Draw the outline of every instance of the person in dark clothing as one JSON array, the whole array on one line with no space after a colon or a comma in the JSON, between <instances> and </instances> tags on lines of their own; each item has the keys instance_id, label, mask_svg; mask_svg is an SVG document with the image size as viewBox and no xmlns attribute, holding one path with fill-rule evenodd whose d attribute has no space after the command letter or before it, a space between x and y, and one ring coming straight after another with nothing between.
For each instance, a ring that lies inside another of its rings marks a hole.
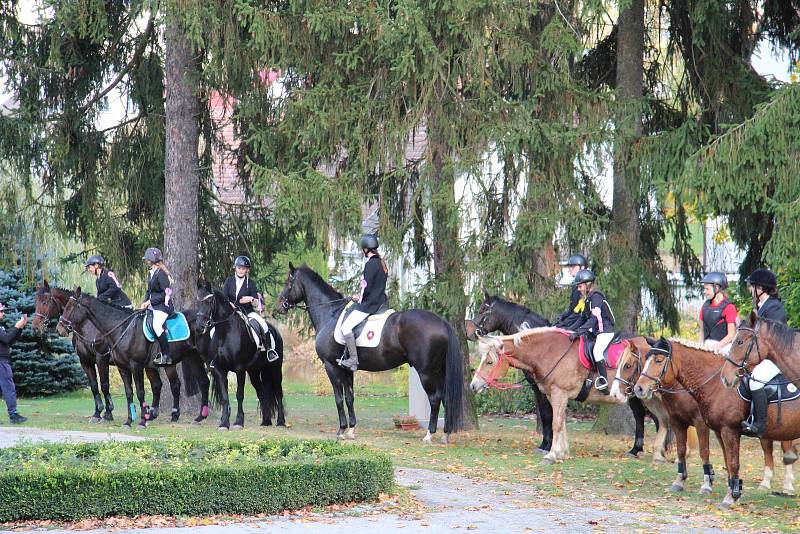
<instances>
[{"instance_id":1,"label":"person in dark clothing","mask_svg":"<svg viewBox=\"0 0 800 534\"><path fill-rule=\"evenodd\" d=\"M223 284L223 292L231 303L235 307L245 314L249 320L256 320L260 327L261 352L267 352L272 348L269 333L269 326L260 313L263 309L262 299L255 281L250 278L251 260L246 256L238 256L234 262L235 276L228 277ZM209 366L213 369L213 360Z\"/></svg>"},{"instance_id":2,"label":"person in dark clothing","mask_svg":"<svg viewBox=\"0 0 800 534\"><path fill-rule=\"evenodd\" d=\"M132 303L128 297L122 289L121 285L116 276L113 272L105 268L105 261L103 257L99 255L92 255L86 260L85 265L86 270L96 277L96 289L97 299L107 303L113 304L121 307L132 308Z\"/></svg>"},{"instance_id":3,"label":"person in dark clothing","mask_svg":"<svg viewBox=\"0 0 800 534\"><path fill-rule=\"evenodd\" d=\"M15 326L7 330L0 325L0 389L7 406L10 422L13 424L20 424L26 422L27 418L20 415L17 411L17 405L16 392L10 358L10 347L18 337L22 329L27 323L27 315L23 315L21 319L16 322ZM0 322L5 318L4 305L0 302Z\"/></svg>"},{"instance_id":4,"label":"person in dark clothing","mask_svg":"<svg viewBox=\"0 0 800 534\"><path fill-rule=\"evenodd\" d=\"M754 303L753 308L759 317L768 319L787 324L787 315L777 290L777 277L770 270L761 268L754 271L746 278ZM780 373L780 369L770 360L765 359L753 369L751 378L748 382L751 393L751 400L753 407L753 417L742 422L743 429L759 437L763 436L766 428L768 401L763 386Z\"/></svg>"},{"instance_id":5,"label":"person in dark clothing","mask_svg":"<svg viewBox=\"0 0 800 534\"><path fill-rule=\"evenodd\" d=\"M375 235L367 234L362 237L360 244L362 251L367 259L360 285L362 293L353 297L356 302L353 309L341 324L341 331L346 343L347 357L340 360L340 365L352 371L358 370L358 358L355 337L352 330L370 315L375 313L383 306L388 303L388 298L385 292L386 285L388 278L388 268L385 262L378 253L378 241Z\"/></svg>"},{"instance_id":6,"label":"person in dark clothing","mask_svg":"<svg viewBox=\"0 0 800 534\"><path fill-rule=\"evenodd\" d=\"M595 279L594 273L587 268L577 273L573 282L580 292L585 304L582 308L579 321L573 327L574 332L568 337L573 341L582 335L590 336L596 340L593 349L593 358L598 375L595 381L595 388L603 393L608 395L608 382L605 365L604 353L614 336L614 327L615 319L612 311L603 293L594 287Z\"/></svg>"},{"instance_id":7,"label":"person in dark clothing","mask_svg":"<svg viewBox=\"0 0 800 534\"><path fill-rule=\"evenodd\" d=\"M570 301L568 308L557 317L554 322L555 326L566 329L572 329L572 327L580 318L580 311L579 307L582 297L580 292L573 283ZM579 271L589 267L587 258L580 254L574 254L568 259L567 264L570 275L574 278Z\"/></svg>"},{"instance_id":8,"label":"person in dark clothing","mask_svg":"<svg viewBox=\"0 0 800 534\"><path fill-rule=\"evenodd\" d=\"M148 248L142 259L150 268L148 275L147 288L144 300L139 309L146 309L152 312L153 319L152 323L154 332L160 347L160 351L153 363L158 366L172 365L172 361L170 356L165 323L168 317L173 314L174 308L171 302L172 291L171 287L172 279L168 270L164 264L161 251L157 248Z\"/></svg>"}]
</instances>

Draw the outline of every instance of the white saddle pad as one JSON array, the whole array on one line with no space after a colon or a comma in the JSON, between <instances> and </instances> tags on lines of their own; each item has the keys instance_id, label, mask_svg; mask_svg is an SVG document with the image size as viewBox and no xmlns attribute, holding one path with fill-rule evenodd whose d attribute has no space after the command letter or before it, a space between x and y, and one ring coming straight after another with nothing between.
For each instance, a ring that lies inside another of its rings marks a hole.
<instances>
[{"instance_id":1,"label":"white saddle pad","mask_svg":"<svg viewBox=\"0 0 800 534\"><path fill-rule=\"evenodd\" d=\"M390 309L383 313L369 316L363 329L356 339L356 347L377 347L381 339L383 329L388 318L395 313L396 310ZM346 309L340 315L338 319L334 334L334 338L337 343L344 345L345 341L341 331L341 327Z\"/></svg>"}]
</instances>

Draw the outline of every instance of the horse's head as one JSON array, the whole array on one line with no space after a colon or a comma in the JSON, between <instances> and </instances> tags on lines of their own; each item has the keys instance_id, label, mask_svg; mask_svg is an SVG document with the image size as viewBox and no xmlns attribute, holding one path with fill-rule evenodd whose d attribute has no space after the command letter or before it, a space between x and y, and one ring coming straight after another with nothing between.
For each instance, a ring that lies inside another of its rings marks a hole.
<instances>
[{"instance_id":1,"label":"horse's head","mask_svg":"<svg viewBox=\"0 0 800 534\"><path fill-rule=\"evenodd\" d=\"M197 293L198 300L196 306L196 314L194 324L194 329L202 335L207 333L212 326L214 313L215 303L214 294L210 284L206 283L198 284Z\"/></svg>"},{"instance_id":2,"label":"horse's head","mask_svg":"<svg viewBox=\"0 0 800 534\"><path fill-rule=\"evenodd\" d=\"M509 361L505 353L503 341L497 338L487 337L481 337L478 342L478 354L482 358L470 384L471 390L475 393L481 393L498 380L502 378L508 373L509 367Z\"/></svg>"},{"instance_id":3,"label":"horse's head","mask_svg":"<svg viewBox=\"0 0 800 534\"><path fill-rule=\"evenodd\" d=\"M634 386L640 376L644 363L642 354L642 348L635 343L635 339L643 339L641 338L630 339L630 344L623 352L617 364L617 371L610 392L612 396L622 402L625 402L634 392ZM645 346L645 352L649 350L649 346Z\"/></svg>"},{"instance_id":4,"label":"horse's head","mask_svg":"<svg viewBox=\"0 0 800 534\"><path fill-rule=\"evenodd\" d=\"M739 380L742 376L751 372L753 367L765 359L759 341L762 322L758 320L755 313L751 312L749 318L741 323L737 329L737 333L731 344L731 347L721 371L720 378L724 386L731 388L737 385Z\"/></svg>"},{"instance_id":5,"label":"horse's head","mask_svg":"<svg viewBox=\"0 0 800 534\"><path fill-rule=\"evenodd\" d=\"M48 320L58 317L63 309L63 305L53 294L48 282L45 280L42 285L37 286L35 297L35 309L31 325L34 330L41 334L44 333Z\"/></svg>"},{"instance_id":6,"label":"horse's head","mask_svg":"<svg viewBox=\"0 0 800 534\"><path fill-rule=\"evenodd\" d=\"M58 321L57 330L62 335L66 335L87 319L90 312L88 308L82 301L86 298L81 292L81 287L77 286L73 295L71 295L64 306Z\"/></svg>"},{"instance_id":7,"label":"horse's head","mask_svg":"<svg viewBox=\"0 0 800 534\"><path fill-rule=\"evenodd\" d=\"M641 399L650 399L657 390L662 387L672 387L676 381L676 375L673 363L673 345L663 337L653 344L647 354L644 365L639 377L634 386L634 392L637 397Z\"/></svg>"},{"instance_id":8,"label":"horse's head","mask_svg":"<svg viewBox=\"0 0 800 534\"><path fill-rule=\"evenodd\" d=\"M466 335L468 340L477 341L478 336L483 336L498 329L499 325L499 320L496 313L494 313L497 301L497 297L490 296L487 290L483 288L484 299L475 316L471 319L465 320Z\"/></svg>"},{"instance_id":9,"label":"horse's head","mask_svg":"<svg viewBox=\"0 0 800 534\"><path fill-rule=\"evenodd\" d=\"M301 271L293 266L291 262L289 264L289 270L285 284L278 298L274 311L279 314L287 314L289 310L297 305L297 303L302 302L305 297L302 285L299 281Z\"/></svg>"}]
</instances>

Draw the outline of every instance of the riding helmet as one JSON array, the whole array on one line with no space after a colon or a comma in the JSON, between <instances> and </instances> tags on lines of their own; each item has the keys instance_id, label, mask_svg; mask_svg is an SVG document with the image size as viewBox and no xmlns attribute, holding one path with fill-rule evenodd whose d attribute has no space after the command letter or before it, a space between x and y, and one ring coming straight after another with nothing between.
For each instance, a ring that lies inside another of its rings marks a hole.
<instances>
[{"instance_id":1,"label":"riding helmet","mask_svg":"<svg viewBox=\"0 0 800 534\"><path fill-rule=\"evenodd\" d=\"M105 261L103 257L100 255L93 255L87 258L84 266L87 267L91 265L97 264L102 266L105 265Z\"/></svg>"},{"instance_id":2,"label":"riding helmet","mask_svg":"<svg viewBox=\"0 0 800 534\"><path fill-rule=\"evenodd\" d=\"M374 234L366 234L361 237L360 245L362 249L373 250L377 249L379 246L377 238Z\"/></svg>"},{"instance_id":3,"label":"riding helmet","mask_svg":"<svg viewBox=\"0 0 800 534\"><path fill-rule=\"evenodd\" d=\"M721 289L725 289L728 287L728 283L727 278L725 274L720 272L710 272L705 275L701 281L702 284L711 284L719 286Z\"/></svg>"},{"instance_id":4,"label":"riding helmet","mask_svg":"<svg viewBox=\"0 0 800 534\"><path fill-rule=\"evenodd\" d=\"M153 247L146 249L146 250L142 259L149 261L153 263L158 263L163 261L163 256L161 250Z\"/></svg>"},{"instance_id":5,"label":"riding helmet","mask_svg":"<svg viewBox=\"0 0 800 534\"><path fill-rule=\"evenodd\" d=\"M753 271L745 280L749 284L766 288L777 288L777 277L770 269L760 268Z\"/></svg>"},{"instance_id":6,"label":"riding helmet","mask_svg":"<svg viewBox=\"0 0 800 534\"><path fill-rule=\"evenodd\" d=\"M581 254L575 254L570 256L567 262L566 266L580 266L584 268L584 269L588 269L589 264L587 258Z\"/></svg>"},{"instance_id":7,"label":"riding helmet","mask_svg":"<svg viewBox=\"0 0 800 534\"><path fill-rule=\"evenodd\" d=\"M572 285L578 285L585 282L591 282L595 281L595 275L590 269L584 269L578 272L577 272L573 280Z\"/></svg>"},{"instance_id":8,"label":"riding helmet","mask_svg":"<svg viewBox=\"0 0 800 534\"><path fill-rule=\"evenodd\" d=\"M251 268L251 262L250 260L247 256L241 255L237 257L236 258L234 262L234 268L236 267L240 267Z\"/></svg>"}]
</instances>

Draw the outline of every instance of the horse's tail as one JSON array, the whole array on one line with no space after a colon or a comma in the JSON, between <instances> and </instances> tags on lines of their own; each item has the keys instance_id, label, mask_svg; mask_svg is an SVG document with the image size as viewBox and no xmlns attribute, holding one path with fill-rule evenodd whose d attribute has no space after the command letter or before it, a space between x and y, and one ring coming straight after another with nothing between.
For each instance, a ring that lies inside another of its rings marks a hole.
<instances>
[{"instance_id":1,"label":"horse's tail","mask_svg":"<svg viewBox=\"0 0 800 534\"><path fill-rule=\"evenodd\" d=\"M262 414L268 418L271 419L284 410L283 400L282 379L283 347L283 341L277 329L271 328L272 334L275 340L275 350L278 355L278 359L268 363L261 369L260 374L262 385L262 395L264 406L262 406Z\"/></svg>"},{"instance_id":2,"label":"horse's tail","mask_svg":"<svg viewBox=\"0 0 800 534\"><path fill-rule=\"evenodd\" d=\"M451 324L445 321L448 334L448 342L445 365L445 432L456 432L464 428L464 364L461 349L460 341L455 330Z\"/></svg>"},{"instance_id":3,"label":"horse's tail","mask_svg":"<svg viewBox=\"0 0 800 534\"><path fill-rule=\"evenodd\" d=\"M200 393L198 374L206 372L198 358L193 356L183 360L180 365L183 385L185 385L185 391L188 396L194 396Z\"/></svg>"}]
</instances>

